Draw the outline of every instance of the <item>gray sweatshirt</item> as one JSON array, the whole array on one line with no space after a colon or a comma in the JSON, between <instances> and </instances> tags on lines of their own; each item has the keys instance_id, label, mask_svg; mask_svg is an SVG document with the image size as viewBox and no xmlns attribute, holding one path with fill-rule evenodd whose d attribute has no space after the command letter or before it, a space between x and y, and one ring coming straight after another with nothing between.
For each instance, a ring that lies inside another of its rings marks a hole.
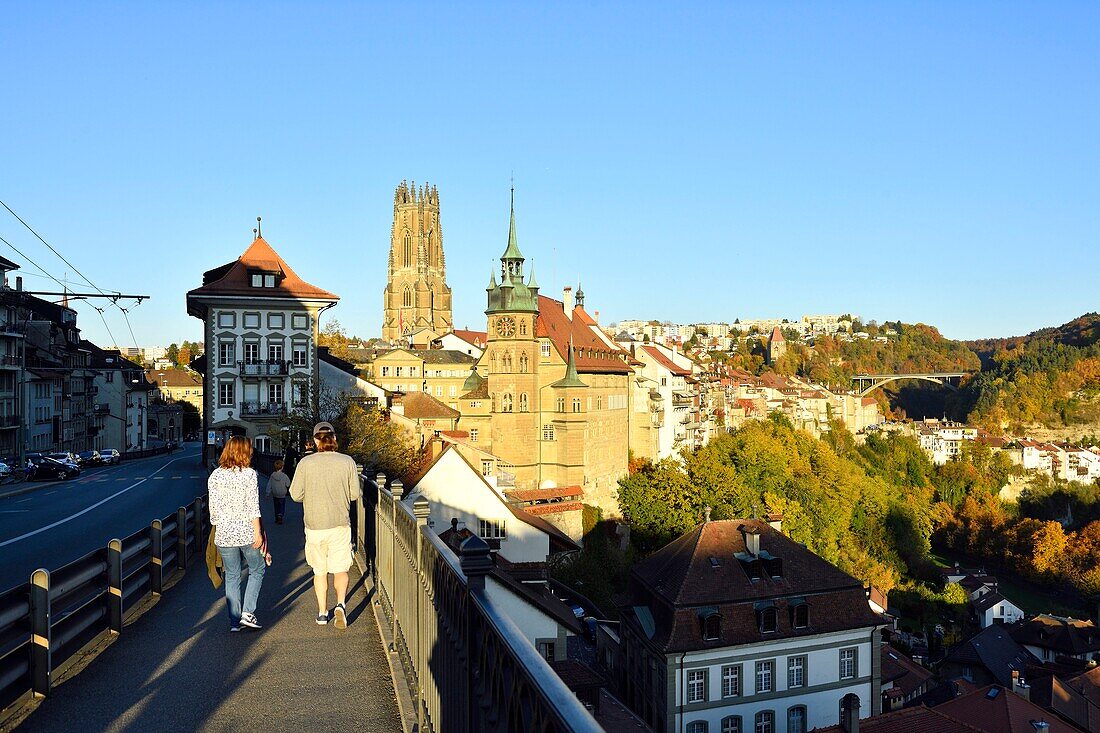
<instances>
[{"instance_id":1,"label":"gray sweatshirt","mask_svg":"<svg viewBox=\"0 0 1100 733\"><path fill-rule=\"evenodd\" d=\"M294 501L303 503L306 529L319 530L350 526L349 512L350 503L360 498L361 490L354 460L350 456L332 451L312 454L300 460L296 468L289 494Z\"/></svg>"}]
</instances>

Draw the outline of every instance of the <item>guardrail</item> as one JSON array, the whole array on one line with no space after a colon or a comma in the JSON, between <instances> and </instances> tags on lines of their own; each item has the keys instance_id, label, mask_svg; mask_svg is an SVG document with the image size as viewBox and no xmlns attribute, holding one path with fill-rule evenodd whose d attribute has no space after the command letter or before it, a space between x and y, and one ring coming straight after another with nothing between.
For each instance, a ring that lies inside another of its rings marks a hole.
<instances>
[{"instance_id":1,"label":"guardrail","mask_svg":"<svg viewBox=\"0 0 1100 733\"><path fill-rule=\"evenodd\" d=\"M122 540L112 539L102 548L51 572L42 568L33 572L30 581L0 594L0 711L32 697L49 697L54 678L80 656L80 652L108 637L120 634L127 619L145 599L162 594L166 578L186 567L191 558L202 556L205 548L204 526L208 519L206 502L202 497Z\"/></svg>"},{"instance_id":2,"label":"guardrail","mask_svg":"<svg viewBox=\"0 0 1100 733\"><path fill-rule=\"evenodd\" d=\"M375 580L376 600L388 621L406 684L416 707L418 730L452 733L502 733L506 731L575 732L601 731L600 726L486 591L485 578L493 566L488 545L476 535L466 539L457 556L427 525L431 505L422 496L410 508L401 499L404 488L399 480L387 488L384 474L374 478L362 477L364 500L357 503L354 527L358 551L370 566Z\"/></svg>"}]
</instances>

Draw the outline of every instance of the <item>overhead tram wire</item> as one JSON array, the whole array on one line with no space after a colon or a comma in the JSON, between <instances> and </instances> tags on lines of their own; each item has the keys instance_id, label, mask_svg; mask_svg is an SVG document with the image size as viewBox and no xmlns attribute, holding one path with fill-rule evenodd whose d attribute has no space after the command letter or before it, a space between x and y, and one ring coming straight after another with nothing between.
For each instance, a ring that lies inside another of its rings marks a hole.
<instances>
[{"instance_id":1,"label":"overhead tram wire","mask_svg":"<svg viewBox=\"0 0 1100 733\"><path fill-rule=\"evenodd\" d=\"M0 204L53 253L67 265L89 285L102 295L109 298L112 304L122 312L135 347L140 349L128 318L128 309L123 308L118 302L119 290L112 293L107 293L96 285L74 265L66 258L2 200L0 200ZM102 310L97 308L104 323L106 328L106 321ZM65 288L64 284L54 278L53 279ZM35 264L38 269L45 273L42 268Z\"/></svg>"},{"instance_id":2,"label":"overhead tram wire","mask_svg":"<svg viewBox=\"0 0 1100 733\"><path fill-rule=\"evenodd\" d=\"M46 277L52 280L64 289L67 287L64 283L48 272L37 263L1 236L0 237L0 241L1 241L13 250L21 257L40 271Z\"/></svg>"}]
</instances>

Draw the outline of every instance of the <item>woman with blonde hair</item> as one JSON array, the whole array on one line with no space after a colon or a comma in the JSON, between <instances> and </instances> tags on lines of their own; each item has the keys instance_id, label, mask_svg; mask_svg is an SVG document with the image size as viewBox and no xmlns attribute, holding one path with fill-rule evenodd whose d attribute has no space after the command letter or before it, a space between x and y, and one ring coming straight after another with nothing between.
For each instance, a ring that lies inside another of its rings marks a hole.
<instances>
[{"instance_id":1,"label":"woman with blonde hair","mask_svg":"<svg viewBox=\"0 0 1100 733\"><path fill-rule=\"evenodd\" d=\"M243 436L234 436L228 440L221 454L218 467L211 474L208 481L210 520L215 529L214 541L223 562L226 599L232 632L239 632L242 626L251 629L262 628L255 615L255 611L268 557L260 520L258 477L256 471L251 468L252 448L250 441ZM248 565L248 577L242 604L240 585L243 563Z\"/></svg>"}]
</instances>

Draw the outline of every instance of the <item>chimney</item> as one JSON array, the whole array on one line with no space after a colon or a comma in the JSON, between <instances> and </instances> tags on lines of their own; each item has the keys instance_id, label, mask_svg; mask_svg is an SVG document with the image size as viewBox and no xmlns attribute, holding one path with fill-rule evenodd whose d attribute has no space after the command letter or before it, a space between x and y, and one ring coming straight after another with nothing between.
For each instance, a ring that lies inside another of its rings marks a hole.
<instances>
[{"instance_id":1,"label":"chimney","mask_svg":"<svg viewBox=\"0 0 1100 733\"><path fill-rule=\"evenodd\" d=\"M22 276L16 276L16 291L23 291L23 281Z\"/></svg>"},{"instance_id":2,"label":"chimney","mask_svg":"<svg viewBox=\"0 0 1100 733\"><path fill-rule=\"evenodd\" d=\"M599 322L600 316L600 310L599 312L598 310L594 312L594 318L598 325Z\"/></svg>"},{"instance_id":3,"label":"chimney","mask_svg":"<svg viewBox=\"0 0 1100 733\"><path fill-rule=\"evenodd\" d=\"M754 557L759 555L760 549L760 533L758 529L750 526L744 530L744 539L747 551Z\"/></svg>"},{"instance_id":4,"label":"chimney","mask_svg":"<svg viewBox=\"0 0 1100 733\"><path fill-rule=\"evenodd\" d=\"M1024 699L1030 701L1030 688L1020 674L1019 670L1012 670L1012 691Z\"/></svg>"},{"instance_id":5,"label":"chimney","mask_svg":"<svg viewBox=\"0 0 1100 733\"><path fill-rule=\"evenodd\" d=\"M783 514L779 513L774 513L766 515L766 519L770 527L778 532L782 532Z\"/></svg>"},{"instance_id":6,"label":"chimney","mask_svg":"<svg viewBox=\"0 0 1100 733\"><path fill-rule=\"evenodd\" d=\"M847 733L859 733L859 720L860 702L858 696L850 693L844 696L841 701L841 729Z\"/></svg>"},{"instance_id":7,"label":"chimney","mask_svg":"<svg viewBox=\"0 0 1100 733\"><path fill-rule=\"evenodd\" d=\"M571 286L565 286L563 290L563 306L565 314L571 321L572 318L572 312L574 308L573 292Z\"/></svg>"}]
</instances>

